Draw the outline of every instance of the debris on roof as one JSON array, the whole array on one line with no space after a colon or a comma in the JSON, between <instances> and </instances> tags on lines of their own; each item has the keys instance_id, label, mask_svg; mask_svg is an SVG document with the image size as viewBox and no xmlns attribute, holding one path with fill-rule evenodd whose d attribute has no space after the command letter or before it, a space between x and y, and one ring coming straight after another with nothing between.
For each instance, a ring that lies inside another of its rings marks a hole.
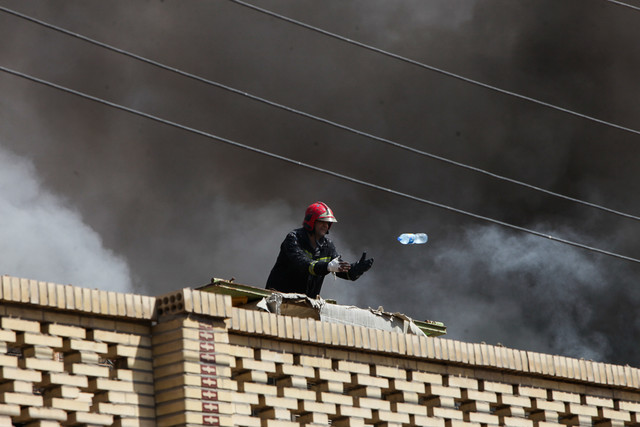
<instances>
[{"instance_id":1,"label":"debris on roof","mask_svg":"<svg viewBox=\"0 0 640 427\"><path fill-rule=\"evenodd\" d=\"M277 314L315 319L335 323L352 325L403 333L407 333L425 336L438 336L446 334L446 326L441 322L428 320L422 321L416 321L401 313L389 313L384 311L382 307L378 309L364 309L353 306L338 305L335 300L325 300L320 297L313 299L303 294L290 294L234 283L228 280L213 278L209 284L196 288L200 291L231 295L233 306L248 309L261 310Z\"/></svg>"}]
</instances>

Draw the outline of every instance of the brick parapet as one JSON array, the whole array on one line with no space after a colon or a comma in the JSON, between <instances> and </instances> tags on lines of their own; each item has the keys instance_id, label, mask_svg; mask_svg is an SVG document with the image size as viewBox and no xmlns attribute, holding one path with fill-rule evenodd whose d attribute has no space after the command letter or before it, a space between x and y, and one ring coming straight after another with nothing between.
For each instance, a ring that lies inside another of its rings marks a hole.
<instances>
[{"instance_id":1,"label":"brick parapet","mask_svg":"<svg viewBox=\"0 0 640 427\"><path fill-rule=\"evenodd\" d=\"M156 314L156 298L128 293L123 293L78 287L70 285L64 285L3 275L1 279L0 294L0 302L14 304L27 304L33 308L51 309L97 316L104 316L149 321L154 319Z\"/></svg>"},{"instance_id":2,"label":"brick parapet","mask_svg":"<svg viewBox=\"0 0 640 427\"><path fill-rule=\"evenodd\" d=\"M180 290L168 293L162 296L156 297L156 316L154 319L163 318L169 318L175 315L192 314L212 317L217 318L229 318L232 314L232 301L230 296L198 291L189 288L185 288Z\"/></svg>"},{"instance_id":3,"label":"brick parapet","mask_svg":"<svg viewBox=\"0 0 640 427\"><path fill-rule=\"evenodd\" d=\"M0 426L15 423L39 425L189 426L193 425L256 426L452 426L510 425L515 426L588 425L640 425L639 369L584 360L440 338L429 338L262 312L232 307L230 297L185 288L156 298L38 282L4 276L0 298Z\"/></svg>"},{"instance_id":4,"label":"brick parapet","mask_svg":"<svg viewBox=\"0 0 640 427\"><path fill-rule=\"evenodd\" d=\"M60 425L155 426L155 405L151 339L151 320L155 314L155 298L129 294L121 294L3 276L0 285L0 414L0 425L55 426Z\"/></svg>"},{"instance_id":5,"label":"brick parapet","mask_svg":"<svg viewBox=\"0 0 640 427\"><path fill-rule=\"evenodd\" d=\"M398 357L392 353L358 351L351 348L316 344L299 340L283 340L279 338L236 333L230 330L229 343L223 351L232 357L230 364L233 385L247 396L267 396L251 404L253 418L285 421L305 419L313 413L318 421L323 419L320 414L326 414L332 425L426 425L511 425L516 426L585 425L637 425L640 421L640 390L629 387L613 387L552 377L547 378L521 371L501 370L416 357ZM326 419L317 424L328 425Z\"/></svg>"},{"instance_id":6,"label":"brick parapet","mask_svg":"<svg viewBox=\"0 0 640 427\"><path fill-rule=\"evenodd\" d=\"M372 329L359 326L329 323L307 318L284 316L233 307L229 321L229 328L232 332L275 338L295 342L302 342L358 351L387 354L397 358L412 358L455 366L484 369L580 383L636 390L640 388L640 370L627 366L609 364L587 360L520 350L486 344L470 343L442 338L434 338Z\"/></svg>"}]
</instances>

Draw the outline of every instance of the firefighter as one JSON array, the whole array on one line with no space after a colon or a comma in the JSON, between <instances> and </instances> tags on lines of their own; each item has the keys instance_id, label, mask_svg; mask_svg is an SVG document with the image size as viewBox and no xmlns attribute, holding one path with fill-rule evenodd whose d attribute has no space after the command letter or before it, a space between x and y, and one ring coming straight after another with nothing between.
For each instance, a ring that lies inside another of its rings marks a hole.
<instances>
[{"instance_id":1,"label":"firefighter","mask_svg":"<svg viewBox=\"0 0 640 427\"><path fill-rule=\"evenodd\" d=\"M317 202L310 205L306 210L302 228L296 229L288 233L281 245L279 254L268 278L266 288L288 293L301 293L313 298L318 297L325 276L330 273L334 273L338 277L349 280L355 280L372 267L373 258L366 259L366 251L358 261L351 264L340 259L332 241L326 236L329 232L331 225L337 221L331 209L324 202Z\"/></svg>"}]
</instances>

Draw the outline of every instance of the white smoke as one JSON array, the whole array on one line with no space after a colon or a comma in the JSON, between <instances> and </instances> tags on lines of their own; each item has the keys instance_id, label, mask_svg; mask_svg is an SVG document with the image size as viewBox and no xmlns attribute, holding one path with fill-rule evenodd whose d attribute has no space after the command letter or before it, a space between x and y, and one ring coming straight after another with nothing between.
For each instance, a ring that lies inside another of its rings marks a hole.
<instances>
[{"instance_id":1,"label":"white smoke","mask_svg":"<svg viewBox=\"0 0 640 427\"><path fill-rule=\"evenodd\" d=\"M15 276L57 283L124 292L131 292L131 281L128 264L111 251L103 247L100 236L83 222L80 214L66 206L62 199L44 189L31 162L0 147L0 217L2 221L0 227L0 273Z\"/></svg>"},{"instance_id":2,"label":"white smoke","mask_svg":"<svg viewBox=\"0 0 640 427\"><path fill-rule=\"evenodd\" d=\"M548 352L601 360L607 356L610 349L602 334L591 328L602 316L591 300L605 297L612 280L599 263L600 258L580 249L574 249L532 235L514 234L495 226L483 226L467 230L461 244L438 253L432 278L436 280L443 301L447 301L446 295L456 295L454 306L443 302L440 315L449 319L447 325L458 332L462 339L469 340L479 336L494 343L501 341L511 347ZM555 230L549 234L569 236L579 240L569 229ZM438 311L438 305L433 305L433 310Z\"/></svg>"}]
</instances>

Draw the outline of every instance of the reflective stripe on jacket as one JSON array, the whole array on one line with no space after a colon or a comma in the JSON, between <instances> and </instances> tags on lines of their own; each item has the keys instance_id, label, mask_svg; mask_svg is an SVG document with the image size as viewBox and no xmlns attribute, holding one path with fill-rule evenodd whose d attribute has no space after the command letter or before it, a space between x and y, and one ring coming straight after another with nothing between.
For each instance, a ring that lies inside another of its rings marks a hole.
<instances>
[{"instance_id":1,"label":"reflective stripe on jacket","mask_svg":"<svg viewBox=\"0 0 640 427\"><path fill-rule=\"evenodd\" d=\"M281 245L278 256L267 281L266 288L288 293L301 293L313 298L319 295L324 278L328 273L327 264L338 255L334 245L331 240L325 237L319 240L315 249L312 246L307 233L302 227L288 233ZM348 275L344 273L337 273L338 277L348 279Z\"/></svg>"}]
</instances>

